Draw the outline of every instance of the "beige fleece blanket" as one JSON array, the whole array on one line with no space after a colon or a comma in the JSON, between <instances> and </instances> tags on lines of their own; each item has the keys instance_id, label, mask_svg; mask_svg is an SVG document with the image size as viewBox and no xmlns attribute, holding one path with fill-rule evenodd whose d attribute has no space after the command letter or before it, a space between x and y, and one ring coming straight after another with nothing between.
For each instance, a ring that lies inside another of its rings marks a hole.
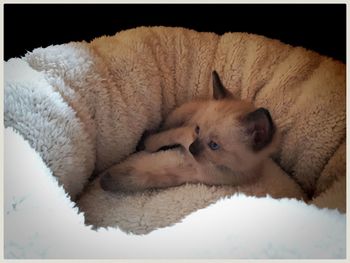
<instances>
[{"instance_id":1,"label":"beige fleece blanket","mask_svg":"<svg viewBox=\"0 0 350 263\"><path fill-rule=\"evenodd\" d=\"M260 196L268 194L277 197L301 197L297 182L314 203L321 207L337 208L345 212L345 102L345 65L339 62L299 47L293 47L265 37L243 33L227 33L221 36L211 33L201 33L181 28L143 27L120 32L111 37L100 37L90 43L80 42L35 49L23 58L7 61L5 67L5 127L12 126L23 135L40 154L85 215L86 222L95 226L113 226L138 234L175 223L191 212L207 206L225 196L240 192ZM254 185L243 188L235 187L212 187L201 185L186 185L165 190L128 195L104 192L99 186L98 179L90 183L88 179L93 174L97 174L124 159L133 152L143 130L157 128L162 119L175 107L195 98L211 98L211 73L214 69L218 71L225 86L238 97L252 101L259 107L265 107L269 109L282 135L281 146L271 162L271 175Z\"/></svg>"}]
</instances>

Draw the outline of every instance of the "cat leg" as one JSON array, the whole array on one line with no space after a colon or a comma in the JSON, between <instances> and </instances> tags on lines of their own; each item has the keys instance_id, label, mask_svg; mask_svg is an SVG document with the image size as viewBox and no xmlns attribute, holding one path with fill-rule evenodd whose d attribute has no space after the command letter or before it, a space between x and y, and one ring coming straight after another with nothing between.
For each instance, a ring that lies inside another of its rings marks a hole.
<instances>
[{"instance_id":1,"label":"cat leg","mask_svg":"<svg viewBox=\"0 0 350 263\"><path fill-rule=\"evenodd\" d=\"M193 143L197 136L196 127L186 126L185 127L181 127L167 130L159 133L153 134L146 138L144 142L145 150L149 152L155 152L165 146L177 145L181 145L188 151L189 146Z\"/></svg>"},{"instance_id":2,"label":"cat leg","mask_svg":"<svg viewBox=\"0 0 350 263\"><path fill-rule=\"evenodd\" d=\"M199 101L193 101L184 104L172 111L167 117L161 127L159 131L164 131L183 126L188 123L195 113L199 111L203 104L203 102ZM145 140L156 133L154 130L145 130L136 147L136 152L145 150ZM170 146L171 144L166 143L153 150L154 151L165 146ZM180 144L182 143L174 143L171 145ZM147 150L150 151L150 149ZM151 147L154 148L156 147Z\"/></svg>"},{"instance_id":3,"label":"cat leg","mask_svg":"<svg viewBox=\"0 0 350 263\"><path fill-rule=\"evenodd\" d=\"M107 191L134 192L155 188L163 188L180 185L189 182L197 182L197 172L190 160L182 150L176 149L177 150L163 151L155 153L141 152L132 155L123 162L114 166L106 171L100 178L100 184L102 188Z\"/></svg>"}]
</instances>

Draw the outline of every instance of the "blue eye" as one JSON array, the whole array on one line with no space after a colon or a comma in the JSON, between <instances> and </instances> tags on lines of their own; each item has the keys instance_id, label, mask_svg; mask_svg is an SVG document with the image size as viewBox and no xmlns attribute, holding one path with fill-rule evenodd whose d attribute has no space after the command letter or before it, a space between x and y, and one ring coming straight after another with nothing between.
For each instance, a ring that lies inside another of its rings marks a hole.
<instances>
[{"instance_id":1,"label":"blue eye","mask_svg":"<svg viewBox=\"0 0 350 263\"><path fill-rule=\"evenodd\" d=\"M209 146L211 150L218 150L220 148L219 144L215 143L214 141L210 141L208 144L208 146Z\"/></svg>"}]
</instances>

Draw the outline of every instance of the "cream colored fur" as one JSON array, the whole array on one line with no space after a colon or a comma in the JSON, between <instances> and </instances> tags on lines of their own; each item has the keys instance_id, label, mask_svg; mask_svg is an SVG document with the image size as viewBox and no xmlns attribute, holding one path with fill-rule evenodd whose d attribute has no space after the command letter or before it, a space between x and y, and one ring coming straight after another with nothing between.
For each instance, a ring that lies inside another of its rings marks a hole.
<instances>
[{"instance_id":1,"label":"cream colored fur","mask_svg":"<svg viewBox=\"0 0 350 263\"><path fill-rule=\"evenodd\" d=\"M193 99L211 97L211 71L217 70L225 86L237 97L253 101L256 107L268 108L281 132L283 142L274 159L290 177L296 180L307 193L315 198L315 203L321 207L330 206L345 212L345 191L330 191L331 187L345 186L345 65L339 62L299 47L294 47L260 36L243 33L227 33L221 36L211 33L201 33L181 28L143 27L117 33L111 37L100 37L90 43L82 42L37 49L29 53L22 59L13 59L5 64L5 126L12 126L25 137L40 154L69 194L74 198L80 195L78 204L85 213L87 222L100 226L119 226L128 231L140 233L175 222L190 212L214 202L224 196L234 194L240 189L229 187L209 187L201 185L187 185L153 193L146 193L133 196L108 193L101 190L95 181L85 190L90 176L101 172L124 159L133 152L138 141L145 129L156 129L161 121L175 107ZM262 180L261 185L244 189L245 193L256 195L275 194L288 196L289 189L280 180L271 185ZM136 210L141 219L135 226L128 216L128 210ZM272 168L284 178L288 178L275 164ZM148 207L158 207L163 208L149 213ZM26 79L22 72L27 72L30 78Z\"/></svg>"}]
</instances>

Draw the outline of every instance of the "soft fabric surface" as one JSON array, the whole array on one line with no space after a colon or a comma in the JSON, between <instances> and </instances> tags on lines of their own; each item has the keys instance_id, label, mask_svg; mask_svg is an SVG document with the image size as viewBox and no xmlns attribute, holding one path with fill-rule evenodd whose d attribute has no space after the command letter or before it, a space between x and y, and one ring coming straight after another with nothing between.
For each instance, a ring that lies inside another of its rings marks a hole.
<instances>
[{"instance_id":1,"label":"soft fabric surface","mask_svg":"<svg viewBox=\"0 0 350 263\"><path fill-rule=\"evenodd\" d=\"M128 235L118 229L110 228L101 228L96 231L84 225L84 217L69 199L39 156L20 135L9 128L5 130L5 175L4 254L5 258L74 258L82 259L133 258L243 258L346 258L346 216L334 210L320 209L295 200L247 197L243 195L235 195L191 214L173 226L156 230L147 235Z\"/></svg>"},{"instance_id":2,"label":"soft fabric surface","mask_svg":"<svg viewBox=\"0 0 350 263\"><path fill-rule=\"evenodd\" d=\"M90 43L82 42L59 45L36 49L21 59L12 59L5 63L5 127L12 127L22 135L39 154L65 190L84 213L86 223L99 227L104 226L120 227L123 231L139 234L148 233L162 227L173 225L190 213L214 203L223 197L242 192L248 195L300 198L303 193L311 197L310 203L314 203L321 207L336 208L340 211L345 211L345 65L302 48L289 46L279 42L259 36L241 33L228 33L221 36L178 28L155 27L134 29L121 32L112 37L100 37ZM226 86L238 97L253 101L257 107L265 107L269 109L282 134L281 146L268 167L272 172L254 185L243 187L211 187L200 185L187 185L160 191L129 195L108 193L101 189L97 180L88 183L89 176L99 173L122 160L132 153L144 130L157 128L162 119L176 106L194 98L207 98L211 96L211 72L213 68L217 70ZM296 201L290 201L298 206L323 215L323 211ZM246 200L282 204L269 198L263 199L242 199ZM248 221L253 220L252 216L246 215ZM230 203L231 198L221 202Z\"/></svg>"}]
</instances>

